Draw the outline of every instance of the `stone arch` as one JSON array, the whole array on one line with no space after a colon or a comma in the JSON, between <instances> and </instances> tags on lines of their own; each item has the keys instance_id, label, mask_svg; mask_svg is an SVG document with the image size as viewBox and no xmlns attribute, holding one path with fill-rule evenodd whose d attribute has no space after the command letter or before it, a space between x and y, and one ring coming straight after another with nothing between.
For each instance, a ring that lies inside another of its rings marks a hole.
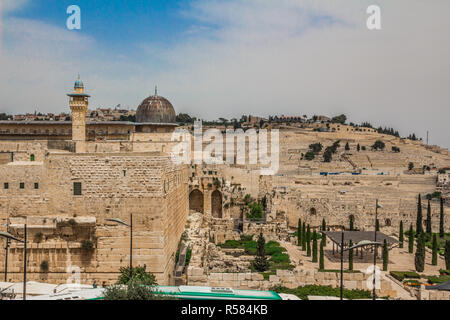
<instances>
[{"instance_id":1,"label":"stone arch","mask_svg":"<svg viewBox=\"0 0 450 320\"><path fill-rule=\"evenodd\" d=\"M311 209L310 207L310 215L316 215L317 213L317 212L316 208L312 207Z\"/></svg>"},{"instance_id":2,"label":"stone arch","mask_svg":"<svg viewBox=\"0 0 450 320\"><path fill-rule=\"evenodd\" d=\"M222 218L222 194L220 191L216 190L211 194L211 212L213 217L218 218Z\"/></svg>"},{"instance_id":3,"label":"stone arch","mask_svg":"<svg viewBox=\"0 0 450 320\"><path fill-rule=\"evenodd\" d=\"M204 213L204 198L203 194L200 190L196 189L195 189L190 193L189 198L189 208L190 210L194 210L198 212Z\"/></svg>"},{"instance_id":4,"label":"stone arch","mask_svg":"<svg viewBox=\"0 0 450 320\"><path fill-rule=\"evenodd\" d=\"M387 218L385 221L385 225L389 227L392 225L391 219Z\"/></svg>"}]
</instances>

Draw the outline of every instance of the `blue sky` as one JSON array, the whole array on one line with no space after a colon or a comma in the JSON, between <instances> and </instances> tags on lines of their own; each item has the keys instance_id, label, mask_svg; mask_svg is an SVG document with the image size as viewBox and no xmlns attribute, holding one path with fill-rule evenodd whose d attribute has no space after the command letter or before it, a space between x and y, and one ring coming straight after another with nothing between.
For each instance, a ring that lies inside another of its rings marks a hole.
<instances>
[{"instance_id":1,"label":"blue sky","mask_svg":"<svg viewBox=\"0 0 450 320\"><path fill-rule=\"evenodd\" d=\"M80 73L90 95L92 108L120 105L135 109L158 85L159 93L171 101L177 112L185 112L204 119L231 118L246 114L265 116L272 115L336 115L345 112L353 123L368 121L375 125L394 127L403 135L413 133L424 138L429 129L431 142L450 147L448 120L450 116L450 39L447 34L450 29L450 0L434 0L432 5L426 0L376 0L382 10L382 31L369 31L366 27L368 0L193 0L187 1L113 0L0 0L3 7L1 35L0 112L55 112L68 111L66 92L71 91L76 75ZM66 28L66 8L74 3L81 7L82 31L71 31Z\"/></svg>"}]
</instances>

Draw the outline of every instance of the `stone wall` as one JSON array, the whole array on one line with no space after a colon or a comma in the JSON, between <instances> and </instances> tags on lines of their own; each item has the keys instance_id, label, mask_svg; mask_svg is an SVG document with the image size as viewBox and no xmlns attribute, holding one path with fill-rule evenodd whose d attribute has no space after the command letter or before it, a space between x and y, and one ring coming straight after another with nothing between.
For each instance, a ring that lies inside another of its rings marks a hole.
<instances>
[{"instance_id":1,"label":"stone wall","mask_svg":"<svg viewBox=\"0 0 450 320\"><path fill-rule=\"evenodd\" d=\"M129 229L124 226L119 226L106 220L110 218L118 218L129 223L130 213L133 213L133 265L147 265L147 269L155 274L160 284L169 284L173 273L175 253L186 222L188 210L188 201L187 168L183 166L174 166L167 155L156 153L131 153L73 154L62 152L52 152L45 157L44 162L16 162L0 166L0 223L5 223L7 218L16 219L21 216L27 216L29 220L30 261L35 265L30 267L30 279L40 279L41 275L38 268L43 260L47 260L49 264L48 278L64 282L70 275L65 272L68 266L80 267L83 281L91 279L114 280L120 267L129 265ZM50 220L56 218L77 219L81 217L95 218L96 224L87 238L95 243L95 251L88 259L79 248L81 239L73 240L70 233L63 236L49 231L49 239L44 239L42 243L35 243L34 236L42 229L32 222L34 217ZM9 271L14 280L20 281L21 260L23 249L19 247L10 250L9 259ZM82 195L74 195L74 182L80 182ZM8 182L10 186L7 190L3 188L3 182ZM4 261L4 250L0 251L0 261ZM4 270L3 262L0 266L0 273ZM20 188L20 182L24 182L24 189Z\"/></svg>"}]
</instances>

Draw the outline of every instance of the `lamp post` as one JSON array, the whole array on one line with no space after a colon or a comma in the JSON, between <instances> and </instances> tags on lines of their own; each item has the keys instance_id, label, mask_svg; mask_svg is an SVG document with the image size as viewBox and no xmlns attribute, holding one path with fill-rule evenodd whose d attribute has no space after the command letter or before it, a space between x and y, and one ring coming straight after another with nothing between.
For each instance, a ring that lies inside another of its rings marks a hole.
<instances>
[{"instance_id":1,"label":"lamp post","mask_svg":"<svg viewBox=\"0 0 450 320\"><path fill-rule=\"evenodd\" d=\"M373 300L376 300L376 261L378 250L378 249L375 245L374 248L374 265L373 284ZM382 208L383 206L378 203L378 199L376 199L376 203L375 222L374 241L376 244L377 240L377 231L378 213L378 208Z\"/></svg>"},{"instance_id":2,"label":"lamp post","mask_svg":"<svg viewBox=\"0 0 450 320\"><path fill-rule=\"evenodd\" d=\"M107 221L115 222L126 226L130 228L130 281L132 277L133 266L132 268L132 250L133 244L132 240L133 236L133 225L132 212L130 215L130 224L125 223L125 222L120 219L117 218L107 219Z\"/></svg>"},{"instance_id":3,"label":"lamp post","mask_svg":"<svg viewBox=\"0 0 450 320\"><path fill-rule=\"evenodd\" d=\"M7 241L12 240L19 242L24 244L24 261L23 282L23 300L26 300L26 287L27 277L26 279L27 273L27 225L25 222L24 227L24 240L19 239L15 237L11 234L7 232L0 232L0 237L3 237L7 239ZM6 277L6 273L5 271L5 275Z\"/></svg>"},{"instance_id":4,"label":"lamp post","mask_svg":"<svg viewBox=\"0 0 450 320\"><path fill-rule=\"evenodd\" d=\"M344 251L348 251L354 249L366 246L374 246L374 250L376 250L377 246L379 246L383 244L379 242L374 242L367 240L363 240L358 243L355 245L346 249L343 249L344 241L344 232L342 232L341 253L341 273L340 296L340 300L343 300L343 255ZM374 288L375 288L375 274L374 276ZM374 289L374 295L375 294L375 290L376 289ZM374 300L375 299L375 295L374 296Z\"/></svg>"},{"instance_id":5,"label":"lamp post","mask_svg":"<svg viewBox=\"0 0 450 320\"><path fill-rule=\"evenodd\" d=\"M8 257L9 249L10 239L8 238L6 238L5 253L5 269L4 282L7 282L7 278L8 262ZM6 226L6 232L8 232L9 228L9 219L6 224L2 224L2 226Z\"/></svg>"}]
</instances>

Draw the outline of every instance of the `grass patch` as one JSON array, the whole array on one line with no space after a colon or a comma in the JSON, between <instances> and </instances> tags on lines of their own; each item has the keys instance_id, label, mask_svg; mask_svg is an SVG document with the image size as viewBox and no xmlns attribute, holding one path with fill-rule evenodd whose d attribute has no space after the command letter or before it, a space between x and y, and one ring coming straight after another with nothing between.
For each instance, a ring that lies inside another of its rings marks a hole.
<instances>
[{"instance_id":1,"label":"grass patch","mask_svg":"<svg viewBox=\"0 0 450 320\"><path fill-rule=\"evenodd\" d=\"M340 297L340 288L333 288L330 286L307 285L293 289L282 287L276 287L272 289L274 291L278 293L282 293L293 294L303 300L308 300L308 295L321 296L327 296ZM355 299L370 299L372 296L370 291L357 289L353 290L345 289L343 293L344 298L352 300Z\"/></svg>"}]
</instances>

